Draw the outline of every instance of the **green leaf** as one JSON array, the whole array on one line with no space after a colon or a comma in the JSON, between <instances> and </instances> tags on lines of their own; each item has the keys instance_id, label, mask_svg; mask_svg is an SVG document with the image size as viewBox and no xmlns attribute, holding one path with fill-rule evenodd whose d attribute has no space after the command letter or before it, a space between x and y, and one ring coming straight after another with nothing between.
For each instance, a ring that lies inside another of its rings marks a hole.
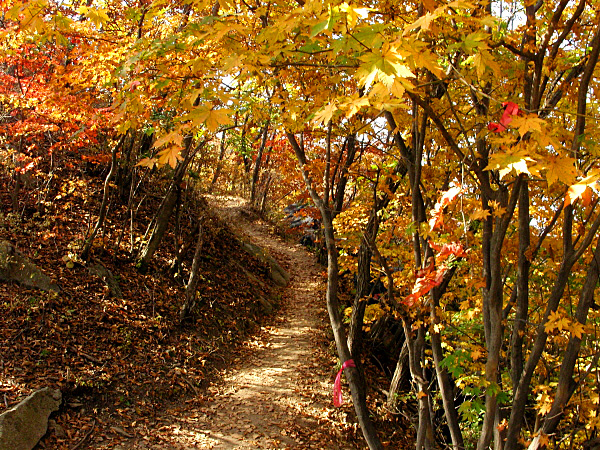
<instances>
[{"instance_id":1,"label":"green leaf","mask_svg":"<svg viewBox=\"0 0 600 450\"><path fill-rule=\"evenodd\" d=\"M312 27L311 28L310 37L314 37L324 30L328 28L329 20L330 19L327 19L323 21L318 23Z\"/></svg>"},{"instance_id":2,"label":"green leaf","mask_svg":"<svg viewBox=\"0 0 600 450\"><path fill-rule=\"evenodd\" d=\"M511 148L510 150L503 152L499 152L492 155L489 160L489 163L485 170L499 170L500 179L514 170L518 174L524 173L531 174L528 166L528 162L534 162L527 151L523 149L515 149Z\"/></svg>"}]
</instances>

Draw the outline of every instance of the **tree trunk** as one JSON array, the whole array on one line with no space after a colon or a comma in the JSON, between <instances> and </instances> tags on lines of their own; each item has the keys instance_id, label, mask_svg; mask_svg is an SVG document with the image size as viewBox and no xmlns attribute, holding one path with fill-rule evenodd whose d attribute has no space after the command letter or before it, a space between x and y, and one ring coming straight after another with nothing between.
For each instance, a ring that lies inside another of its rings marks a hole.
<instances>
[{"instance_id":1,"label":"tree trunk","mask_svg":"<svg viewBox=\"0 0 600 450\"><path fill-rule=\"evenodd\" d=\"M198 230L198 238L194 255L190 276L185 293L185 300L180 312L180 320L183 321L191 312L195 306L196 294L196 290L199 278L198 275L200 259L203 243L202 225L199 225Z\"/></svg>"},{"instance_id":2,"label":"tree trunk","mask_svg":"<svg viewBox=\"0 0 600 450\"><path fill-rule=\"evenodd\" d=\"M267 202L267 198L272 178L271 174L269 173L265 183L261 198L260 211L261 215L265 214Z\"/></svg>"},{"instance_id":3,"label":"tree trunk","mask_svg":"<svg viewBox=\"0 0 600 450\"><path fill-rule=\"evenodd\" d=\"M258 150L254 166L251 182L251 197L250 199L251 205L256 206L256 192L260 171L262 162L262 158L264 150L266 146L268 134L269 126L269 121L263 126L261 143Z\"/></svg>"},{"instance_id":4,"label":"tree trunk","mask_svg":"<svg viewBox=\"0 0 600 450\"><path fill-rule=\"evenodd\" d=\"M186 253L192 246L194 239L199 231L199 221L194 227L178 250L175 258L169 268L169 273L173 278L178 274L181 268L181 264Z\"/></svg>"},{"instance_id":5,"label":"tree trunk","mask_svg":"<svg viewBox=\"0 0 600 450\"><path fill-rule=\"evenodd\" d=\"M305 184L313 201L320 211L322 216L328 261L327 268L328 275L326 297L327 308L339 358L342 364L352 358L348 346L343 324L338 297L338 254L335 242L335 237L333 225L333 216L330 206L318 194L306 169L307 160L304 149L291 132L287 132L287 137L296 155ZM365 392L361 385L358 370L354 367L347 367L344 372L346 376L351 390L354 407L364 437L370 450L382 450L383 447L371 420L366 402Z\"/></svg>"},{"instance_id":6,"label":"tree trunk","mask_svg":"<svg viewBox=\"0 0 600 450\"><path fill-rule=\"evenodd\" d=\"M417 388L418 411L417 437L415 446L416 450L431 450L435 448L435 441L432 414L431 395L429 391L429 382L426 377L421 363L424 355L425 339L426 329L422 326L416 331L416 335L413 339L411 328L406 321L403 321L408 348L409 358L409 365L411 376Z\"/></svg>"},{"instance_id":7,"label":"tree trunk","mask_svg":"<svg viewBox=\"0 0 600 450\"><path fill-rule=\"evenodd\" d=\"M125 133L120 139L113 149L111 155L111 166L104 183L103 192L103 196L98 219L94 228L86 240L83 247L81 255L82 260L87 261L89 257L94 240L99 230L103 226L107 211L110 188L109 184L115 172L117 164L117 153L119 149L123 144L127 135Z\"/></svg>"},{"instance_id":8,"label":"tree trunk","mask_svg":"<svg viewBox=\"0 0 600 450\"><path fill-rule=\"evenodd\" d=\"M519 248L518 271L516 310L511 340L511 375L513 386L517 386L521 377L523 369L523 342L529 310L529 277L530 263L525 253L529 249L530 241L530 232L529 193L527 181L525 182L522 189L519 200L519 210L518 214L519 222Z\"/></svg>"},{"instance_id":9,"label":"tree trunk","mask_svg":"<svg viewBox=\"0 0 600 450\"><path fill-rule=\"evenodd\" d=\"M338 291L338 257L332 221L331 212L323 207L321 211L323 221L328 261L328 277L326 297L329 316L339 357L342 362L352 359L343 327L343 322L337 295ZM354 367L346 367L345 373L351 392L356 414L364 437L370 450L384 450L369 415L365 392L358 369Z\"/></svg>"},{"instance_id":10,"label":"tree trunk","mask_svg":"<svg viewBox=\"0 0 600 450\"><path fill-rule=\"evenodd\" d=\"M389 389L387 404L388 409L394 413L399 412L399 402L398 397L403 385L407 383L409 378L410 373L408 364L409 350L407 341L405 340L399 355L392 378Z\"/></svg>"},{"instance_id":11,"label":"tree trunk","mask_svg":"<svg viewBox=\"0 0 600 450\"><path fill-rule=\"evenodd\" d=\"M223 167L223 161L226 149L227 149L226 142L226 131L222 131L222 135L220 144L220 148L219 157L213 177L211 183L209 190L209 193L212 193Z\"/></svg>"},{"instance_id":12,"label":"tree trunk","mask_svg":"<svg viewBox=\"0 0 600 450\"><path fill-rule=\"evenodd\" d=\"M563 411L576 389L578 384L582 383L585 376L577 382L573 379L574 369L579 353L582 339L572 333L563 358L558 379L558 384L555 397L550 411L547 415L540 430L534 430L539 434L537 438L533 440L527 450L537 450L543 447L540 443L540 435L551 435L555 430L563 416ZM594 253L591 261L588 266L585 280L575 314L575 318L579 324L585 325L587 321L587 317L594 300L594 292L600 277L600 244L598 244ZM593 364L590 369L594 368Z\"/></svg>"},{"instance_id":13,"label":"tree trunk","mask_svg":"<svg viewBox=\"0 0 600 450\"><path fill-rule=\"evenodd\" d=\"M169 220L174 210L179 197L177 191L184 177L187 168L197 151L205 145L207 141L200 142L193 151L190 151L192 140L190 136L183 152L183 160L178 163L172 182L166 195L155 217L154 223L151 224L152 230L147 242L141 249L137 262L138 270L143 273L147 270L149 262L158 248L166 231Z\"/></svg>"},{"instance_id":14,"label":"tree trunk","mask_svg":"<svg viewBox=\"0 0 600 450\"><path fill-rule=\"evenodd\" d=\"M439 321L437 310L439 307L439 299L443 293L434 288L432 296L431 318L433 327L430 332L431 344L435 370L437 378L439 391L443 404L446 419L451 438L453 450L460 450L464 449L464 442L457 411L454 405L454 384L446 368L442 366L443 356L441 333L436 329L436 325Z\"/></svg>"},{"instance_id":15,"label":"tree trunk","mask_svg":"<svg viewBox=\"0 0 600 450\"><path fill-rule=\"evenodd\" d=\"M374 241L379 229L378 210L374 205L370 215L358 253L358 265L356 277L356 291L354 299L348 341L348 345L353 358L356 362L360 361L362 350L363 331L364 315L367 303L366 296L370 293L372 251L369 243Z\"/></svg>"},{"instance_id":16,"label":"tree trunk","mask_svg":"<svg viewBox=\"0 0 600 450\"><path fill-rule=\"evenodd\" d=\"M150 261L159 246L166 231L170 217L173 212L178 198L177 189L173 188L168 191L162 206L159 210L155 220L154 228L147 243L143 248L138 259L137 266L138 270L142 273L146 272Z\"/></svg>"}]
</instances>

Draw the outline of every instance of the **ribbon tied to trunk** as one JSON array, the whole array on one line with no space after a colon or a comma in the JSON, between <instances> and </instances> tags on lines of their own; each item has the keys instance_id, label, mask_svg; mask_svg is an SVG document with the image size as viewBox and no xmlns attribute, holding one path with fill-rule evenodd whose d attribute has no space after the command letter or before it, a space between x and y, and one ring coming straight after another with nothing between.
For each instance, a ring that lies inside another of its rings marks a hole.
<instances>
[{"instance_id":1,"label":"ribbon tied to trunk","mask_svg":"<svg viewBox=\"0 0 600 450\"><path fill-rule=\"evenodd\" d=\"M341 367L336 376L334 384L333 397L334 406L339 407L343 404L343 400L341 388L341 377L344 370L348 367L357 367L352 359L349 359L344 362Z\"/></svg>"}]
</instances>

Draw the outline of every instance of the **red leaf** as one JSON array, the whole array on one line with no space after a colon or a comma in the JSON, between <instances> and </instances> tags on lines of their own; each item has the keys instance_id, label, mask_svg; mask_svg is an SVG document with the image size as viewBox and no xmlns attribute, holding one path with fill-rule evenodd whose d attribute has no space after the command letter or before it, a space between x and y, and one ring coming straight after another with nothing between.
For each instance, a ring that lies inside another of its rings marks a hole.
<instances>
[{"instance_id":1,"label":"red leaf","mask_svg":"<svg viewBox=\"0 0 600 450\"><path fill-rule=\"evenodd\" d=\"M495 132L500 132L505 131L507 127L513 119L514 116L518 115L522 112L517 104L510 101L502 103L503 108L504 106L504 111L500 120L500 123L490 122L488 125L488 130Z\"/></svg>"},{"instance_id":2,"label":"red leaf","mask_svg":"<svg viewBox=\"0 0 600 450\"><path fill-rule=\"evenodd\" d=\"M493 132L501 132L506 130L506 127L494 122L490 122L488 125L488 130L489 130Z\"/></svg>"},{"instance_id":3,"label":"red leaf","mask_svg":"<svg viewBox=\"0 0 600 450\"><path fill-rule=\"evenodd\" d=\"M453 255L457 257L466 257L467 255L461 243L455 242L444 244L440 246L430 241L429 244L432 248L438 252L438 259L447 255Z\"/></svg>"}]
</instances>

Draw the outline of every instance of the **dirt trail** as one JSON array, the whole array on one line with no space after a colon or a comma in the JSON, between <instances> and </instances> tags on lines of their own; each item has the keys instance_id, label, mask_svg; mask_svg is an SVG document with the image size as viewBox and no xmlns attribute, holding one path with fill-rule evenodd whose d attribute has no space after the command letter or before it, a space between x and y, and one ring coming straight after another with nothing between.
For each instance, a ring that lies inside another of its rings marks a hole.
<instances>
[{"instance_id":1,"label":"dirt trail","mask_svg":"<svg viewBox=\"0 0 600 450\"><path fill-rule=\"evenodd\" d=\"M247 358L240 358L239 366L231 369L218 384L210 387L208 397L200 411L186 410L186 417L171 417L171 436L179 435L180 448L189 449L356 449L355 445L347 442L349 432L340 430L346 414L340 410L334 410L331 404L332 386L331 361L323 360L323 355L316 354L317 341L323 339L323 331L327 318L323 303L321 268L316 265L314 258L299 245L289 244L269 233L269 226L258 220L248 220L238 199L228 199L217 211L252 242L268 250L291 275L290 285L282 292L282 305L276 323L263 329L264 333L257 347Z\"/></svg>"}]
</instances>

